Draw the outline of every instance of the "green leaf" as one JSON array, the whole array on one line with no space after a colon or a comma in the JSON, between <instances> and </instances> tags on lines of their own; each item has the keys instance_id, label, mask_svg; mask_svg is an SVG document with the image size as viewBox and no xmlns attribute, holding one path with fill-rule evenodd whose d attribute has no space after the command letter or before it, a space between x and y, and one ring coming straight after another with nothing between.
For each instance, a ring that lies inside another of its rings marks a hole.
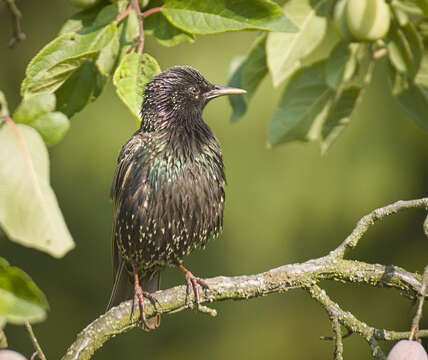
<instances>
[{"instance_id":1,"label":"green leaf","mask_svg":"<svg viewBox=\"0 0 428 360\"><path fill-rule=\"evenodd\" d=\"M396 99L402 110L406 113L423 129L428 131L428 118L427 114L428 104L428 88L420 86L413 84L409 84L408 88L400 93L396 95Z\"/></svg>"},{"instance_id":2,"label":"green leaf","mask_svg":"<svg viewBox=\"0 0 428 360\"><path fill-rule=\"evenodd\" d=\"M177 45L183 42L190 43L194 43L194 36L191 34L181 30L170 23L165 17L162 13L155 13L144 20L144 28L146 34L153 35L158 43L163 46L170 47Z\"/></svg>"},{"instance_id":3,"label":"green leaf","mask_svg":"<svg viewBox=\"0 0 428 360\"><path fill-rule=\"evenodd\" d=\"M246 89L247 93L243 95L239 95L228 97L233 110L232 116L230 121L235 122L236 121L245 114L248 104L255 92L257 88L268 72L266 61L266 52L265 50L266 36L264 35L257 39L250 50L249 54L241 60L236 68L232 73L230 77L229 86Z\"/></svg>"},{"instance_id":4,"label":"green leaf","mask_svg":"<svg viewBox=\"0 0 428 360\"><path fill-rule=\"evenodd\" d=\"M145 53L140 57L135 53L130 53L125 56L116 70L113 76L113 83L120 98L137 120L140 121L139 113L140 111L143 98L143 92L145 84L154 76L160 73L160 68L157 62L153 57L146 53Z\"/></svg>"},{"instance_id":5,"label":"green leaf","mask_svg":"<svg viewBox=\"0 0 428 360\"><path fill-rule=\"evenodd\" d=\"M139 33L138 17L134 11L131 12L126 19L122 21L119 25L120 39L120 51L118 63L120 64L122 60L128 53L131 46L135 43L135 39L138 37Z\"/></svg>"},{"instance_id":6,"label":"green leaf","mask_svg":"<svg viewBox=\"0 0 428 360\"><path fill-rule=\"evenodd\" d=\"M57 97L57 109L65 114L69 117L80 111L88 104L94 101L100 94L105 84L106 78L99 74L95 65L91 62L87 62L68 79L60 88L56 93Z\"/></svg>"},{"instance_id":7,"label":"green leaf","mask_svg":"<svg viewBox=\"0 0 428 360\"><path fill-rule=\"evenodd\" d=\"M355 45L358 44L352 44L341 42L334 48L330 56L327 60L326 65L326 81L329 86L334 89L338 89L342 84L343 82L347 82L353 76L357 66L357 60L354 54Z\"/></svg>"},{"instance_id":8,"label":"green leaf","mask_svg":"<svg viewBox=\"0 0 428 360\"><path fill-rule=\"evenodd\" d=\"M173 25L189 33L198 34L208 34L219 33L229 31L256 30L286 32L292 32L297 31L296 27L285 15L277 4L267 0L236 0L232 1L224 0L207 0L203 1L193 0L167 0L162 8L162 12Z\"/></svg>"},{"instance_id":9,"label":"green leaf","mask_svg":"<svg viewBox=\"0 0 428 360\"><path fill-rule=\"evenodd\" d=\"M23 100L17 108L13 115L14 122L27 124L33 121L34 119L43 114L54 111L56 103L55 94L37 94L33 96Z\"/></svg>"},{"instance_id":10,"label":"green leaf","mask_svg":"<svg viewBox=\"0 0 428 360\"><path fill-rule=\"evenodd\" d=\"M21 93L24 97L35 93L46 92L50 93L54 92L77 70L85 63L94 58L95 55L109 43L116 33L117 29L115 24L111 24L93 31L78 33L67 33L60 36L48 44L35 56L27 67L26 72L26 77L22 83L21 88Z\"/></svg>"},{"instance_id":11,"label":"green leaf","mask_svg":"<svg viewBox=\"0 0 428 360\"><path fill-rule=\"evenodd\" d=\"M71 32L77 32L81 30L85 27L88 27L92 25L99 12L103 5L99 5L99 6L81 11L75 14L64 23L59 32L58 35L62 35Z\"/></svg>"},{"instance_id":12,"label":"green leaf","mask_svg":"<svg viewBox=\"0 0 428 360\"><path fill-rule=\"evenodd\" d=\"M402 110L404 112L412 118L419 126L425 130L428 130L428 118L425 110L428 108L428 88L414 83L410 78L410 80L398 72L396 70L393 66L388 66L388 76L392 94Z\"/></svg>"},{"instance_id":13,"label":"green leaf","mask_svg":"<svg viewBox=\"0 0 428 360\"><path fill-rule=\"evenodd\" d=\"M266 46L268 67L272 77L274 86L277 86L295 72L301 65L302 58L310 54L321 42L326 34L327 24L327 17L330 6L330 0L291 0L285 4L284 10L293 22L299 26L299 31L294 33L269 33Z\"/></svg>"},{"instance_id":14,"label":"green leaf","mask_svg":"<svg viewBox=\"0 0 428 360\"><path fill-rule=\"evenodd\" d=\"M0 344L0 349L4 349L8 347L7 337L6 337L5 333L1 329L5 329L4 328L7 322L5 317L0 316Z\"/></svg>"},{"instance_id":15,"label":"green leaf","mask_svg":"<svg viewBox=\"0 0 428 360\"><path fill-rule=\"evenodd\" d=\"M416 0L417 3L420 9L422 10L425 17L428 17L428 0Z\"/></svg>"},{"instance_id":16,"label":"green leaf","mask_svg":"<svg viewBox=\"0 0 428 360\"><path fill-rule=\"evenodd\" d=\"M293 75L288 84L283 94L279 104L279 109L274 116L269 125L269 141L271 145L276 145L296 140L300 140L305 141L318 139L322 123L325 119L335 93L326 83L324 73L325 60L314 64L307 68L303 68Z\"/></svg>"},{"instance_id":17,"label":"green leaf","mask_svg":"<svg viewBox=\"0 0 428 360\"><path fill-rule=\"evenodd\" d=\"M27 274L19 268L10 266L3 258L0 258L0 317L4 318L9 322L15 324L22 324L27 321L32 322L38 322L43 321L46 317L46 313L49 308L45 295L42 292Z\"/></svg>"},{"instance_id":18,"label":"green leaf","mask_svg":"<svg viewBox=\"0 0 428 360\"><path fill-rule=\"evenodd\" d=\"M7 123L0 128L0 141L2 148L0 155L0 177L2 181L0 188L0 225L10 239L22 245L35 248L48 253L55 257L61 257L72 248L74 244L63 218L54 193L49 183L49 162L48 153L44 143L37 131L28 126L20 124L15 125Z\"/></svg>"},{"instance_id":19,"label":"green leaf","mask_svg":"<svg viewBox=\"0 0 428 360\"><path fill-rule=\"evenodd\" d=\"M424 86L424 87L428 88L428 49L424 49L424 53L419 69L418 73L416 75L415 79L415 83L418 85Z\"/></svg>"},{"instance_id":20,"label":"green leaf","mask_svg":"<svg viewBox=\"0 0 428 360\"><path fill-rule=\"evenodd\" d=\"M119 37L119 31L115 31L115 32L111 40L100 52L95 63L97 67L99 72L104 76L109 76L113 69L118 57L120 45Z\"/></svg>"},{"instance_id":21,"label":"green leaf","mask_svg":"<svg viewBox=\"0 0 428 360\"><path fill-rule=\"evenodd\" d=\"M242 87L242 83L241 79L243 66L247 56L239 55L232 59L229 68L229 86L238 88ZM235 122L246 113L247 107L247 103L246 98L240 95L235 95L237 96L232 96L228 99L232 107L232 115L230 121Z\"/></svg>"},{"instance_id":22,"label":"green leaf","mask_svg":"<svg viewBox=\"0 0 428 360\"><path fill-rule=\"evenodd\" d=\"M45 114L41 115L29 124L39 132L47 146L52 146L59 142L63 137L68 130L70 126L69 120L63 113L59 112L52 112Z\"/></svg>"},{"instance_id":23,"label":"green leaf","mask_svg":"<svg viewBox=\"0 0 428 360\"><path fill-rule=\"evenodd\" d=\"M387 44L389 59L391 63L399 73L404 74L411 79L415 76L419 69L423 54L423 41L412 22L409 21L403 28L394 23L390 32Z\"/></svg>"},{"instance_id":24,"label":"green leaf","mask_svg":"<svg viewBox=\"0 0 428 360\"><path fill-rule=\"evenodd\" d=\"M347 126L349 124L350 118L359 100L361 99L362 89L358 87L353 87L346 89L342 92L337 100L336 99L330 108L326 119L322 126L321 135L321 150L324 155L332 144Z\"/></svg>"}]
</instances>

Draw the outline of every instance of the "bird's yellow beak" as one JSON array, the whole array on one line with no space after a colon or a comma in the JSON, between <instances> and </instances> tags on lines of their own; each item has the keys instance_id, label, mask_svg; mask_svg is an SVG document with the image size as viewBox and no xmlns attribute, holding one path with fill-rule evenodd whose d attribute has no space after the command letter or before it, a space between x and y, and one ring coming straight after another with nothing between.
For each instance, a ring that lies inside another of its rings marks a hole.
<instances>
[{"instance_id":1,"label":"bird's yellow beak","mask_svg":"<svg viewBox=\"0 0 428 360\"><path fill-rule=\"evenodd\" d=\"M207 100L215 98L221 96L227 95L242 94L246 93L246 90L235 88L225 86L215 85L214 89L204 93L203 95Z\"/></svg>"}]
</instances>

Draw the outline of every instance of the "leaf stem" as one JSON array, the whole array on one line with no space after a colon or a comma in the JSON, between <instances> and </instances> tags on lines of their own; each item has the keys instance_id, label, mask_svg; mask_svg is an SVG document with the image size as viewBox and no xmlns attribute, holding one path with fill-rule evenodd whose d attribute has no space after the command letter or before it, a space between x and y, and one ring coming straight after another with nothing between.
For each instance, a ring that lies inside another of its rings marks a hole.
<instances>
[{"instance_id":1,"label":"leaf stem","mask_svg":"<svg viewBox=\"0 0 428 360\"><path fill-rule=\"evenodd\" d=\"M27 321L26 320L25 325L27 330L29 334L31 340L36 351L31 358L33 359L36 353L40 360L48 360L43 352L41 347L37 339L29 322Z\"/></svg>"},{"instance_id":2,"label":"leaf stem","mask_svg":"<svg viewBox=\"0 0 428 360\"><path fill-rule=\"evenodd\" d=\"M121 21L127 17L132 9L132 5L130 5L127 9L116 17L114 21L115 24L119 23Z\"/></svg>"},{"instance_id":3,"label":"leaf stem","mask_svg":"<svg viewBox=\"0 0 428 360\"><path fill-rule=\"evenodd\" d=\"M153 14L161 11L162 9L162 7L156 7L151 9L150 9L142 13L141 15L143 18L147 18L149 16Z\"/></svg>"},{"instance_id":4,"label":"leaf stem","mask_svg":"<svg viewBox=\"0 0 428 360\"><path fill-rule=\"evenodd\" d=\"M130 5L125 11L118 15L114 21L114 23L118 23L127 17L133 9L137 15L139 31L138 46L132 45L128 51L129 54L137 48L137 53L140 57L143 52L145 39L144 36L143 19L153 14L161 11L163 8L159 7L152 8L144 12L141 11L138 0L132 0Z\"/></svg>"}]
</instances>

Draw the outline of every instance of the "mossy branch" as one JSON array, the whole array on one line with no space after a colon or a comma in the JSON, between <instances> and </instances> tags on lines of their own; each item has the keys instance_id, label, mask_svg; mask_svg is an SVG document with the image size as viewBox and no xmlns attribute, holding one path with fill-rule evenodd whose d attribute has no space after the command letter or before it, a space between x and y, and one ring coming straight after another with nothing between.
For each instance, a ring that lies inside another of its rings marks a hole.
<instances>
[{"instance_id":1,"label":"mossy branch","mask_svg":"<svg viewBox=\"0 0 428 360\"><path fill-rule=\"evenodd\" d=\"M408 208L421 208L428 209L428 198L408 201L400 201L382 208L375 210L361 219L351 234L334 250L326 256L300 263L286 265L255 275L228 277L221 276L205 280L210 288L201 292L201 304L227 300L245 300L274 293L280 293L295 289L304 289L328 312L335 334L335 359L342 359L343 346L340 325L344 326L351 332L361 336L367 341L375 359L385 359L377 340L393 341L410 337L410 332L401 332L371 327L340 307L337 303L330 299L324 290L317 285L322 280L328 280L366 284L376 287L387 287L399 290L400 294L412 300L418 298L422 287L421 276L393 265L371 264L359 261L344 259L345 253L357 245L359 241L375 221ZM63 358L63 360L81 360L88 359L107 341L114 336L138 326L131 318L132 301L126 301L102 315L90 324L80 333ZM157 314L170 314L190 308L191 299L186 299L186 286L179 286L173 288L156 292L154 296L158 301L156 308L147 300L145 304L146 314L148 318ZM200 310L213 316L217 315L215 311L202 305ZM417 331L416 337L428 337L428 329ZM139 315L136 310L135 318Z\"/></svg>"}]
</instances>

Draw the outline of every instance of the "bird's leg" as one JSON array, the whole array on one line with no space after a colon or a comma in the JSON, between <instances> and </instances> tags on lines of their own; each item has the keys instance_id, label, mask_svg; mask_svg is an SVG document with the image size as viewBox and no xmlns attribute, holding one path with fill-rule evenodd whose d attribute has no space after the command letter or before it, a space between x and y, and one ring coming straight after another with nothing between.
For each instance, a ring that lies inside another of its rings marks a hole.
<instances>
[{"instance_id":1,"label":"bird's leg","mask_svg":"<svg viewBox=\"0 0 428 360\"><path fill-rule=\"evenodd\" d=\"M177 267L184 273L186 280L187 287L186 290L186 297L188 298L190 294L190 288L192 287L194 292L196 304L198 308L199 307L200 301L200 297L199 293L198 284L202 287L206 289L208 288L208 284L202 279L194 276L191 272L182 265L177 263Z\"/></svg>"},{"instance_id":2,"label":"bird's leg","mask_svg":"<svg viewBox=\"0 0 428 360\"><path fill-rule=\"evenodd\" d=\"M143 291L140 285L139 277L137 269L135 265L133 266L134 286L134 295L132 308L131 315L131 319L133 316L135 305L138 302L140 313L140 320L142 324L146 326L146 318L144 306L144 298L146 298L150 300L155 307L156 307L157 299L154 298L149 292L145 291Z\"/></svg>"}]
</instances>

